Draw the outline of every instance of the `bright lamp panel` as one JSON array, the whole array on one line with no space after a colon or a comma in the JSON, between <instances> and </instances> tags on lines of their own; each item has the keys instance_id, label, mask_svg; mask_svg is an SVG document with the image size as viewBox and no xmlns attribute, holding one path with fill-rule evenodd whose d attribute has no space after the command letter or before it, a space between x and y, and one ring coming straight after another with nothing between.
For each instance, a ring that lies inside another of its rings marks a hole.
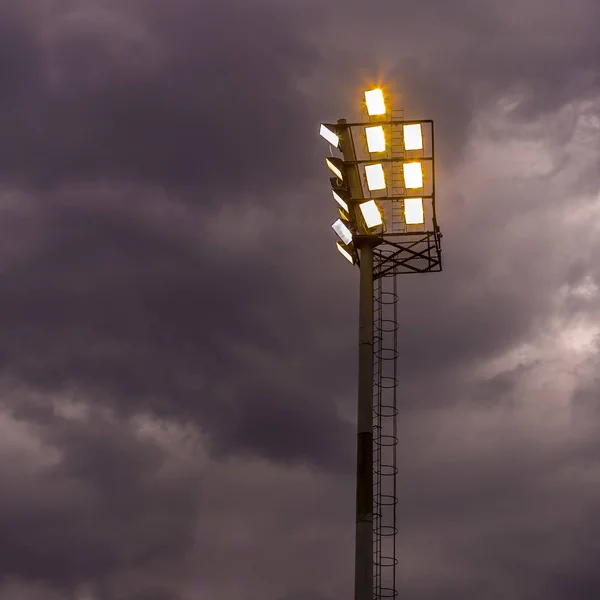
<instances>
[{"instance_id":1,"label":"bright lamp panel","mask_svg":"<svg viewBox=\"0 0 600 600\"><path fill-rule=\"evenodd\" d=\"M335 133L325 126L326 125L321 124L320 129L320 135L332 145L338 149L339 143L339 137Z\"/></svg>"},{"instance_id":2,"label":"bright lamp panel","mask_svg":"<svg viewBox=\"0 0 600 600\"><path fill-rule=\"evenodd\" d=\"M360 204L360 208L366 224L369 229L375 227L379 226L383 223L381 214L375 200L371 200Z\"/></svg>"},{"instance_id":3,"label":"bright lamp panel","mask_svg":"<svg viewBox=\"0 0 600 600\"><path fill-rule=\"evenodd\" d=\"M382 126L375 126L373 127L367 127L365 130L367 142L368 150L370 153L381 152L385 152L385 138L384 131Z\"/></svg>"},{"instance_id":4,"label":"bright lamp panel","mask_svg":"<svg viewBox=\"0 0 600 600\"><path fill-rule=\"evenodd\" d=\"M332 194L334 199L339 205L341 207L347 212L349 212L349 207L347 203L334 191L336 190L332 190Z\"/></svg>"},{"instance_id":5,"label":"bright lamp panel","mask_svg":"<svg viewBox=\"0 0 600 600\"><path fill-rule=\"evenodd\" d=\"M424 224L424 215L422 198L408 198L404 200L404 207L405 223L408 225Z\"/></svg>"},{"instance_id":6,"label":"bright lamp panel","mask_svg":"<svg viewBox=\"0 0 600 600\"><path fill-rule=\"evenodd\" d=\"M336 246L339 252L352 264L354 264L354 259L350 253L338 242L336 242Z\"/></svg>"},{"instance_id":7,"label":"bright lamp panel","mask_svg":"<svg viewBox=\"0 0 600 600\"><path fill-rule=\"evenodd\" d=\"M332 225L333 229L340 238L346 245L352 242L352 234L340 218Z\"/></svg>"},{"instance_id":8,"label":"bright lamp panel","mask_svg":"<svg viewBox=\"0 0 600 600\"><path fill-rule=\"evenodd\" d=\"M326 159L326 163L329 169L335 174L338 179L343 180L343 176L341 171L328 159Z\"/></svg>"},{"instance_id":9,"label":"bright lamp panel","mask_svg":"<svg viewBox=\"0 0 600 600\"><path fill-rule=\"evenodd\" d=\"M405 150L419 150L423 148L423 144L422 133L420 124L403 125L404 141Z\"/></svg>"},{"instance_id":10,"label":"bright lamp panel","mask_svg":"<svg viewBox=\"0 0 600 600\"><path fill-rule=\"evenodd\" d=\"M386 188L385 176L382 164L366 165L365 168L365 172L367 180L367 185L370 191L374 191L384 189Z\"/></svg>"},{"instance_id":11,"label":"bright lamp panel","mask_svg":"<svg viewBox=\"0 0 600 600\"><path fill-rule=\"evenodd\" d=\"M410 163L403 163L403 169L405 184L406 189L415 189L423 187L423 177L421 163L419 162L414 162Z\"/></svg>"},{"instance_id":12,"label":"bright lamp panel","mask_svg":"<svg viewBox=\"0 0 600 600\"><path fill-rule=\"evenodd\" d=\"M367 108L367 111L370 116L381 115L385 114L386 110L383 95L382 89L373 89L365 92L365 100Z\"/></svg>"}]
</instances>

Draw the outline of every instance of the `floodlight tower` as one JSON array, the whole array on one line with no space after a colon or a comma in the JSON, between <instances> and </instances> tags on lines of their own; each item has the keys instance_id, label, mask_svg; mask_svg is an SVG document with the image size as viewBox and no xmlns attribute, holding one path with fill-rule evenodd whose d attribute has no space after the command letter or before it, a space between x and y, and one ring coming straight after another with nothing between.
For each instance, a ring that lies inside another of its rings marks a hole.
<instances>
[{"instance_id":1,"label":"floodlight tower","mask_svg":"<svg viewBox=\"0 0 600 600\"><path fill-rule=\"evenodd\" d=\"M364 95L365 121L349 123L343 118L333 124L321 124L320 133L329 143L332 150L325 163L334 176L330 178L332 195L338 206L339 217L332 226L341 241L336 243L338 250L349 262L360 267L356 503L355 574L355 600L379 600L396 597L396 534L397 476L396 455L397 437L398 335L396 275L442 271L440 234L435 211L434 133L432 120L405 120L402 111L395 111L386 106L386 98L382 88L367 90ZM357 152L353 137L353 130L361 130L365 147ZM334 156L334 149L343 156Z\"/></svg>"}]
</instances>

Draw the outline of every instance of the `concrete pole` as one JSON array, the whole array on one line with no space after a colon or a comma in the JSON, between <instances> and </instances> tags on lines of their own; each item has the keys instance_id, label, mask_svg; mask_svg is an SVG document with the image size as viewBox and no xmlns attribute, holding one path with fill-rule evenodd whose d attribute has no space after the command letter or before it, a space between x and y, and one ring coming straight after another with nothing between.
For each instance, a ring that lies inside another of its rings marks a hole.
<instances>
[{"instance_id":1,"label":"concrete pole","mask_svg":"<svg viewBox=\"0 0 600 600\"><path fill-rule=\"evenodd\" d=\"M355 600L373 600L374 593L373 578L373 343L374 304L373 299L373 246L369 239L357 240L360 252L359 340L358 381L356 501L355 568ZM355 200L363 198L359 169L357 165L349 165L346 169L351 196ZM349 128L340 136L344 161L355 161L356 157ZM344 125L347 120L341 119L337 124Z\"/></svg>"}]
</instances>

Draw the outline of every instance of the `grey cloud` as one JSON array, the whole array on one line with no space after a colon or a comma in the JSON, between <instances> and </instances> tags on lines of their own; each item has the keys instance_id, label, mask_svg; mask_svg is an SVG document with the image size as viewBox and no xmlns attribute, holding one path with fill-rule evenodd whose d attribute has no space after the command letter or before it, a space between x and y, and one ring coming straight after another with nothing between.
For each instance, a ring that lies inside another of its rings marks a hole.
<instances>
[{"instance_id":1,"label":"grey cloud","mask_svg":"<svg viewBox=\"0 0 600 600\"><path fill-rule=\"evenodd\" d=\"M152 584L152 577L168 582L173 573L184 573L182 562L193 546L192 529L196 518L201 483L195 471L165 472L166 455L151 443L141 440L126 423L109 423L98 415L89 420L75 421L56 418L34 432L47 439L44 451L59 449L61 460L32 468L18 456L11 466L8 457L3 457L0 469L6 488L1 503L0 536L7 551L3 554L2 579L7 587L0 588L0 598L19 582L40 586L40 595L31 598L54 598L54 593L62 597L78 598L76 591L85 583L104 591L99 598L124 598L123 594L114 591L115 583L132 574L145 573L128 584L128 589L141 591L151 586L146 595L157 594L158 587Z\"/></svg>"},{"instance_id":2,"label":"grey cloud","mask_svg":"<svg viewBox=\"0 0 600 600\"><path fill-rule=\"evenodd\" d=\"M4 98L1 120L0 168L4 180L28 187L54 188L66 179L83 181L102 178L143 181L196 190L200 202L210 202L209 190L225 186L232 194L250 186L260 189L270 185L275 172L281 181L300 182L304 175L301 167L311 159L311 114L293 80L314 68L319 59L315 52L300 41L291 11L285 12L235 5L237 20L229 19L229 7L224 3L163 5L135 3L117 8L108 4L76 5L59 1L42 22L27 21L16 8L1 20L9 35L4 36L0 77L10 92ZM250 17L256 25L251 28L241 25Z\"/></svg>"},{"instance_id":3,"label":"grey cloud","mask_svg":"<svg viewBox=\"0 0 600 600\"><path fill-rule=\"evenodd\" d=\"M322 365L301 361L303 366L312 370L314 381L298 366L285 365L301 356L300 350L316 340L321 324L308 324L306 312L293 306L291 299L301 293L302 280L274 279L277 268L264 248L248 256L219 261L206 250L191 248L173 232L159 232L140 224L136 226L102 210L53 209L47 242L28 260L5 272L5 286L0 301L5 319L4 370L50 390L68 389L72 381L99 391L100 401L111 405L127 416L146 409L171 418L191 419L210 429L217 452L256 451L287 460L306 460L338 469L347 463L353 446L349 427L337 418L331 399L336 377L326 373L341 357L321 355ZM282 305L283 329L272 329L269 315L262 312L276 297ZM236 292L218 281L223 270L235 278ZM297 323L285 319L286 304Z\"/></svg>"},{"instance_id":4,"label":"grey cloud","mask_svg":"<svg viewBox=\"0 0 600 600\"><path fill-rule=\"evenodd\" d=\"M45 443L59 451L62 460L37 472L23 467L20 474L12 473L8 462L3 464L3 478L11 493L3 498L0 520L0 536L9 551L3 557L2 572L4 576L52 585L67 591L85 580L101 580L124 569L134 570L143 566L161 570L166 562L181 560L193 542L189 532L197 510L198 482L195 477L179 476L170 480L161 474L164 458L161 451L150 443L139 440L126 424L109 423L98 416L88 421L69 421L55 417L40 429Z\"/></svg>"}]
</instances>

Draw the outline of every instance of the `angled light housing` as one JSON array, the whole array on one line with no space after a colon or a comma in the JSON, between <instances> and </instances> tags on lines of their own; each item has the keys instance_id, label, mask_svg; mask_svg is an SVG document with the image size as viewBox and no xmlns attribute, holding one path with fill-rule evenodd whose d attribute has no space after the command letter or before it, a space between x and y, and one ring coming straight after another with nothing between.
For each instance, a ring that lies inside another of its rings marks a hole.
<instances>
[{"instance_id":1,"label":"angled light housing","mask_svg":"<svg viewBox=\"0 0 600 600\"><path fill-rule=\"evenodd\" d=\"M348 196L348 188L347 181L342 180L335 176L329 178L331 184L332 190L334 190L345 200Z\"/></svg>"},{"instance_id":2,"label":"angled light housing","mask_svg":"<svg viewBox=\"0 0 600 600\"><path fill-rule=\"evenodd\" d=\"M381 190L386 188L385 175L383 165L379 163L380 164L365 165L365 171L367 182L368 189L371 191Z\"/></svg>"},{"instance_id":3,"label":"angled light housing","mask_svg":"<svg viewBox=\"0 0 600 600\"><path fill-rule=\"evenodd\" d=\"M421 164L420 162L410 162L403 164L403 170L405 185L406 189L417 189L423 187L423 176Z\"/></svg>"},{"instance_id":4,"label":"angled light housing","mask_svg":"<svg viewBox=\"0 0 600 600\"><path fill-rule=\"evenodd\" d=\"M422 137L421 124L411 124L403 126L404 144L405 150L419 150L423 148L423 141Z\"/></svg>"},{"instance_id":5,"label":"angled light housing","mask_svg":"<svg viewBox=\"0 0 600 600\"><path fill-rule=\"evenodd\" d=\"M325 159L328 167L334 174L338 179L342 180L344 179L343 174L343 163L342 159L330 157Z\"/></svg>"},{"instance_id":6,"label":"angled light housing","mask_svg":"<svg viewBox=\"0 0 600 600\"><path fill-rule=\"evenodd\" d=\"M384 115L386 112L385 104L382 90L379 88L367 91L365 91L365 101L367 109L369 116Z\"/></svg>"},{"instance_id":7,"label":"angled light housing","mask_svg":"<svg viewBox=\"0 0 600 600\"><path fill-rule=\"evenodd\" d=\"M339 137L336 132L329 127L324 124L320 124L320 135L333 146L336 148L339 148Z\"/></svg>"},{"instance_id":8,"label":"angled light housing","mask_svg":"<svg viewBox=\"0 0 600 600\"><path fill-rule=\"evenodd\" d=\"M386 147L385 142L385 138L384 131L382 126L375 126L371 127L367 127L365 131L367 142L368 149L369 153L384 152Z\"/></svg>"},{"instance_id":9,"label":"angled light housing","mask_svg":"<svg viewBox=\"0 0 600 600\"><path fill-rule=\"evenodd\" d=\"M344 244L350 244L352 241L352 234L344 222L340 219L339 219L333 223L332 227L335 232L340 238Z\"/></svg>"},{"instance_id":10,"label":"angled light housing","mask_svg":"<svg viewBox=\"0 0 600 600\"><path fill-rule=\"evenodd\" d=\"M423 202L422 198L406 198L404 201L404 209L405 223L408 225L424 224L424 219Z\"/></svg>"},{"instance_id":11,"label":"angled light housing","mask_svg":"<svg viewBox=\"0 0 600 600\"><path fill-rule=\"evenodd\" d=\"M354 218L351 214L346 212L343 209L339 208L338 209L339 216L342 222L354 236L357 232L357 227Z\"/></svg>"},{"instance_id":12,"label":"angled light housing","mask_svg":"<svg viewBox=\"0 0 600 600\"><path fill-rule=\"evenodd\" d=\"M366 224L369 229L382 225L383 221L381 213L374 199L369 201L361 203L360 206L361 212Z\"/></svg>"},{"instance_id":13,"label":"angled light housing","mask_svg":"<svg viewBox=\"0 0 600 600\"><path fill-rule=\"evenodd\" d=\"M348 228L353 228L353 224L351 218L350 213L339 207L338 208L338 212L340 216L340 218Z\"/></svg>"},{"instance_id":14,"label":"angled light housing","mask_svg":"<svg viewBox=\"0 0 600 600\"><path fill-rule=\"evenodd\" d=\"M336 246L339 252L352 264L356 264L356 255L354 249L353 244L341 244L340 242L336 242Z\"/></svg>"},{"instance_id":15,"label":"angled light housing","mask_svg":"<svg viewBox=\"0 0 600 600\"><path fill-rule=\"evenodd\" d=\"M341 208L347 212L349 212L349 207L347 203L336 190L332 190L332 194L334 199Z\"/></svg>"}]
</instances>

